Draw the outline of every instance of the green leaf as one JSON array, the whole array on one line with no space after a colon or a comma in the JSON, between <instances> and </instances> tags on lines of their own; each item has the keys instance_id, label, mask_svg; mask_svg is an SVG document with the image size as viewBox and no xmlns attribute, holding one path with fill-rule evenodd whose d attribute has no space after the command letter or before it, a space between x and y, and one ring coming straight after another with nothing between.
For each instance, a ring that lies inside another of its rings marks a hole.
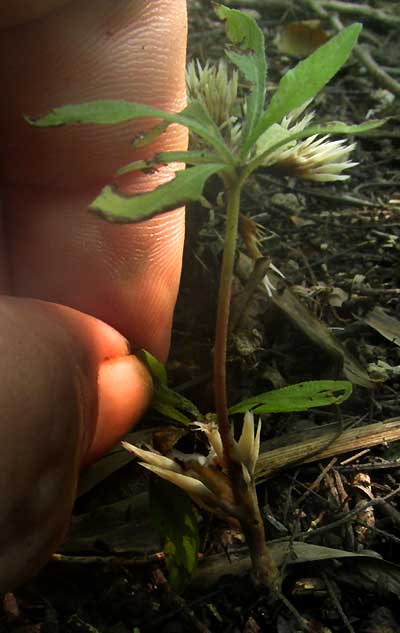
<instances>
[{"instance_id":1,"label":"green leaf","mask_svg":"<svg viewBox=\"0 0 400 633\"><path fill-rule=\"evenodd\" d=\"M219 156L228 162L232 162L232 156L225 144L221 134L203 106L199 102L193 101L181 113L170 113L148 106L121 100L97 100L78 104L70 104L56 108L47 114L39 118L25 117L28 123L37 127L56 127L64 125L81 124L114 125L132 120L145 118L160 119L169 123L177 123L187 127L216 149ZM143 135L139 135L138 142L142 144L146 141L146 133ZM152 141L154 137L154 128L147 133ZM160 132L165 128L156 125L156 131Z\"/></svg>"},{"instance_id":2,"label":"green leaf","mask_svg":"<svg viewBox=\"0 0 400 633\"><path fill-rule=\"evenodd\" d=\"M150 488L150 508L153 521L161 536L166 557L166 563L169 574L169 583L176 592L181 592L188 584L198 564L199 539L197 522L190 498L177 487L159 478L152 478Z\"/></svg>"},{"instance_id":3,"label":"green leaf","mask_svg":"<svg viewBox=\"0 0 400 633\"><path fill-rule=\"evenodd\" d=\"M156 390L153 397L153 400L150 407L166 418L187 426L194 421L173 406L159 400L157 390Z\"/></svg>"},{"instance_id":4,"label":"green leaf","mask_svg":"<svg viewBox=\"0 0 400 633\"><path fill-rule=\"evenodd\" d=\"M164 120L156 126L147 131L140 134L135 137L132 142L132 147L135 149L139 149L146 146L159 137L163 133L164 133L169 125L169 123Z\"/></svg>"},{"instance_id":5,"label":"green leaf","mask_svg":"<svg viewBox=\"0 0 400 633\"><path fill-rule=\"evenodd\" d=\"M164 365L146 350L141 350L139 356L143 359L149 370L153 379L154 386L153 397L151 403L151 407L162 415L185 425L191 424L194 419L200 419L200 413L196 406L188 399L167 386L167 373ZM183 411L190 413L191 418L184 414Z\"/></svg>"},{"instance_id":6,"label":"green leaf","mask_svg":"<svg viewBox=\"0 0 400 633\"><path fill-rule=\"evenodd\" d=\"M167 374L165 366L155 357L151 353L144 349L140 350L140 355L144 360L147 366L154 381L160 383L158 384L167 386Z\"/></svg>"},{"instance_id":7,"label":"green leaf","mask_svg":"<svg viewBox=\"0 0 400 633\"><path fill-rule=\"evenodd\" d=\"M255 145L256 149L256 156L262 155L267 156L272 147L275 147L283 141L285 141L285 146L290 135L290 131L279 124L274 122L258 139ZM293 143L296 141L292 141Z\"/></svg>"},{"instance_id":8,"label":"green leaf","mask_svg":"<svg viewBox=\"0 0 400 633\"><path fill-rule=\"evenodd\" d=\"M350 382L344 381L323 380L321 381L311 381L300 383L283 388L263 393L243 401L235 405L229 409L229 414L242 413L248 410L253 410L254 413L273 413L301 411L320 406L327 406L333 404L339 404L346 400L352 393L352 386Z\"/></svg>"},{"instance_id":9,"label":"green leaf","mask_svg":"<svg viewBox=\"0 0 400 633\"><path fill-rule=\"evenodd\" d=\"M190 150L188 151L175 151L161 152L155 155L153 160L159 164L164 164L172 162L181 162L190 165L194 165L210 163L218 163L218 156L209 152L211 151L197 150Z\"/></svg>"},{"instance_id":10,"label":"green leaf","mask_svg":"<svg viewBox=\"0 0 400 633\"><path fill-rule=\"evenodd\" d=\"M259 136L272 124L279 121L286 115L307 101L313 99L316 95L340 69L347 60L362 28L361 24L356 23L344 29L337 35L320 47L306 59L297 64L295 68L287 72L282 78L275 93L272 98L257 127L246 144L246 152L250 149Z\"/></svg>"},{"instance_id":11,"label":"green leaf","mask_svg":"<svg viewBox=\"0 0 400 633\"><path fill-rule=\"evenodd\" d=\"M153 398L151 403L151 407L163 415L186 425L192 423L193 419L199 419L200 413L196 406L188 399L184 396L162 384L156 384L154 389ZM192 416L191 419L181 412L184 411Z\"/></svg>"},{"instance_id":12,"label":"green leaf","mask_svg":"<svg viewBox=\"0 0 400 633\"><path fill-rule=\"evenodd\" d=\"M218 127L203 104L197 100L192 100L181 113L182 120L181 123L186 126L215 149L219 157L223 159L228 164L234 164L235 160L230 149L226 145L223 137Z\"/></svg>"},{"instance_id":13,"label":"green leaf","mask_svg":"<svg viewBox=\"0 0 400 633\"><path fill-rule=\"evenodd\" d=\"M246 100L246 115L243 127L242 138L246 140L258 123L264 108L266 74L267 70L265 55L265 45L263 33L252 16L238 10L229 8L223 5L215 5L215 10L219 18L226 20L226 33L229 40L240 48L240 52L227 50L225 52L230 61L237 66L251 86L249 95Z\"/></svg>"},{"instance_id":14,"label":"green leaf","mask_svg":"<svg viewBox=\"0 0 400 633\"><path fill-rule=\"evenodd\" d=\"M159 213L170 210L185 204L189 201L196 201L200 199L206 182L210 176L226 169L226 165L222 163L195 166L185 170L179 171L172 180L150 192L134 196L126 196L114 186L106 186L99 195L90 205L90 209L98 213L111 222L128 223L141 221Z\"/></svg>"}]
</instances>

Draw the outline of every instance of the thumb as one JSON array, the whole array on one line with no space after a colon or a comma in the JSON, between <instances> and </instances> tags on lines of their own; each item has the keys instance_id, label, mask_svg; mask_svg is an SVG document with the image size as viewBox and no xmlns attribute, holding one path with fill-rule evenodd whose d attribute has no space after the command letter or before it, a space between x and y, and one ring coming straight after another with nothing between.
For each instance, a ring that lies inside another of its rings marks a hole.
<instances>
[{"instance_id":1,"label":"thumb","mask_svg":"<svg viewBox=\"0 0 400 633\"><path fill-rule=\"evenodd\" d=\"M147 405L151 394L151 379L139 361L130 355L126 341L119 333L100 321L68 308L39 301L1 297L0 302L0 457L2 473L0 479L0 593L11 589L33 575L45 562L63 537L70 518L80 465L107 450L140 417Z\"/></svg>"}]
</instances>

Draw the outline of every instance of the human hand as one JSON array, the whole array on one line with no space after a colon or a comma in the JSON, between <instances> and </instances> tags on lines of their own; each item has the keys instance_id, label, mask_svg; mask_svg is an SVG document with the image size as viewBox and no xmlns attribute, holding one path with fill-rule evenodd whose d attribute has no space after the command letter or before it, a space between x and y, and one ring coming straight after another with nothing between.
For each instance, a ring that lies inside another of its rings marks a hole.
<instances>
[{"instance_id":1,"label":"human hand","mask_svg":"<svg viewBox=\"0 0 400 633\"><path fill-rule=\"evenodd\" d=\"M22 114L39 115L56 106L104 98L121 98L176 112L184 106L184 80L186 29L185 0L96 0L41 0L35 3L11 0L0 7L2 84L3 98L0 107L1 151L0 283L0 403L0 592L9 590L28 578L42 565L63 537L71 513L79 467L103 453L142 415L151 395L151 380L137 358L129 354L126 338L135 347L144 347L163 360L168 352L171 322L179 280L184 229L183 210L177 210L136 225L111 225L87 212L88 205L121 165L158 151L186 148L186 131L173 125L150 149L133 152L128 141L144 126L137 123L110 127L82 127L41 130L27 127ZM124 177L123 188L131 194L150 190L172 176L166 168L152 175L133 174Z\"/></svg>"}]
</instances>

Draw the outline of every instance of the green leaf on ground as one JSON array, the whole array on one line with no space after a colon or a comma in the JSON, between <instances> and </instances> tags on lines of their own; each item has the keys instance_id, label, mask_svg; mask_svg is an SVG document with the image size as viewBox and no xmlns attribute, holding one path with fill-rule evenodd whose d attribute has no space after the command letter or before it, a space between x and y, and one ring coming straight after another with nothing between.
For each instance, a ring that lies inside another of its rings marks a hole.
<instances>
[{"instance_id":1,"label":"green leaf on ground","mask_svg":"<svg viewBox=\"0 0 400 633\"><path fill-rule=\"evenodd\" d=\"M178 171L171 181L158 187L154 190L140 195L128 196L120 191L114 186L106 186L99 195L90 205L90 209L111 222L126 223L138 222L151 217L156 214L176 208L190 201L196 201L200 199L206 182L209 177L226 169L226 165L222 163L213 164L197 165L186 170Z\"/></svg>"},{"instance_id":2,"label":"green leaf on ground","mask_svg":"<svg viewBox=\"0 0 400 633\"><path fill-rule=\"evenodd\" d=\"M169 575L169 582L174 591L181 592L189 583L198 563L199 538L196 518L190 498L177 487L159 478L154 477L151 481L150 490L150 508L153 521L161 536Z\"/></svg>"},{"instance_id":3,"label":"green leaf on ground","mask_svg":"<svg viewBox=\"0 0 400 633\"><path fill-rule=\"evenodd\" d=\"M246 144L247 151L261 134L272 124L279 121L286 115L306 102L314 98L318 93L335 75L345 63L349 57L362 28L361 24L356 23L347 27L319 48L307 58L298 63L295 68L287 72L282 78L272 98L257 127Z\"/></svg>"},{"instance_id":4,"label":"green leaf on ground","mask_svg":"<svg viewBox=\"0 0 400 633\"><path fill-rule=\"evenodd\" d=\"M229 409L229 414L242 413L251 409L254 413L273 413L301 411L316 407L342 403L352 394L352 386L350 382L346 381L320 380L304 382L279 389L263 393L243 401L235 405Z\"/></svg>"},{"instance_id":5,"label":"green leaf on ground","mask_svg":"<svg viewBox=\"0 0 400 633\"><path fill-rule=\"evenodd\" d=\"M215 10L219 18L226 20L226 33L229 40L235 45L239 47L240 52L226 49L225 53L231 62L237 66L245 78L250 84L250 91L246 101L246 112L242 135L243 141L249 136L257 125L264 109L265 87L267 68L265 56L265 45L263 33L252 16L238 10L229 8L223 5L214 4Z\"/></svg>"}]
</instances>

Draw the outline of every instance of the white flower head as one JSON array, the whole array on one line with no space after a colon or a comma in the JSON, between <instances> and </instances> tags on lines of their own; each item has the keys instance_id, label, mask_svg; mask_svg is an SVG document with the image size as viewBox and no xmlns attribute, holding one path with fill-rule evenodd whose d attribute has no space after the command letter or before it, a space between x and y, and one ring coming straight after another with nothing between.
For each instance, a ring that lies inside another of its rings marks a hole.
<instances>
[{"instance_id":1,"label":"white flower head","mask_svg":"<svg viewBox=\"0 0 400 633\"><path fill-rule=\"evenodd\" d=\"M237 114L239 109L238 100L238 71L234 69L229 70L225 60L220 60L216 65L207 60L204 66L197 60L193 60L188 64L186 76L187 91L189 101L196 100L202 104L208 112L210 116L233 146L240 136L241 126Z\"/></svg>"},{"instance_id":2,"label":"white flower head","mask_svg":"<svg viewBox=\"0 0 400 633\"><path fill-rule=\"evenodd\" d=\"M184 463L181 465L175 460L162 455L150 447L146 450L141 449L136 446L122 441L122 446L140 460L140 465L164 479L178 486L190 495L200 506L210 510L215 510L215 505L218 504L218 499L215 495L203 482L199 480L196 474L189 469Z\"/></svg>"},{"instance_id":3,"label":"white flower head","mask_svg":"<svg viewBox=\"0 0 400 633\"><path fill-rule=\"evenodd\" d=\"M254 416L252 412L247 411L244 416L242 432L238 441L233 441L233 455L237 462L241 463L248 472L250 478L254 476L255 466L259 455L261 424L259 419L256 434L254 430ZM197 429L205 433L210 444L209 460L224 468L225 464L223 446L217 424L213 422L203 423L198 422L193 426Z\"/></svg>"},{"instance_id":4,"label":"white flower head","mask_svg":"<svg viewBox=\"0 0 400 633\"><path fill-rule=\"evenodd\" d=\"M135 455L139 459L142 466L166 480L178 486L191 496L196 503L207 510L226 516L239 517L234 501L234 496L230 482L224 470L225 462L222 442L217 425L213 422L202 423L198 422L193 425L195 429L204 432L209 442L210 448L208 456L198 455L183 455L174 450L171 457L167 457L150 448L144 450L126 442L121 442L124 448ZM238 441L234 440L233 449L233 457L241 466L245 481L249 484L253 481L256 463L259 455L261 426L260 419L255 433L254 428L254 415L248 411L244 417L242 432Z\"/></svg>"},{"instance_id":5,"label":"white flower head","mask_svg":"<svg viewBox=\"0 0 400 633\"><path fill-rule=\"evenodd\" d=\"M332 141L329 135L321 136L317 134L302 140L292 141L266 156L263 164L287 176L293 176L319 182L326 182L349 179L349 175L342 172L359 164L349 160L350 153L357 147L355 143L350 144L344 139ZM307 102L283 118L280 124L281 131L292 134L300 132L306 128L315 116L315 112L310 112L299 118L310 103Z\"/></svg>"}]
</instances>

